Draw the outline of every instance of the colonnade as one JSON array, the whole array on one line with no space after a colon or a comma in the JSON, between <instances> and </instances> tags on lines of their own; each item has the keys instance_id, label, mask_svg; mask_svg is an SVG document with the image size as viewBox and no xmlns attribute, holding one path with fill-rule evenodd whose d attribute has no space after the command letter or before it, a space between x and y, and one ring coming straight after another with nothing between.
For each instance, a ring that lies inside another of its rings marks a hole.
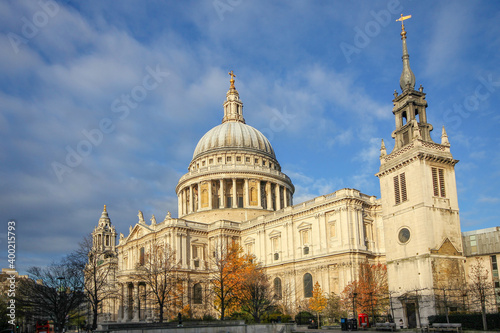
<instances>
[{"instance_id":1,"label":"colonnade","mask_svg":"<svg viewBox=\"0 0 500 333\"><path fill-rule=\"evenodd\" d=\"M200 211L206 210L230 208L251 208L273 210L278 210L292 205L292 193L288 187L275 182L246 178L229 178L227 179L205 180L186 186L179 191L178 196L178 207L179 215L182 216Z\"/></svg>"},{"instance_id":2,"label":"colonnade","mask_svg":"<svg viewBox=\"0 0 500 333\"><path fill-rule=\"evenodd\" d=\"M131 282L127 283L119 283L120 293L120 302L117 321L120 322L127 322L152 321L154 320L151 302L147 299L146 295L145 284L140 282Z\"/></svg>"}]
</instances>

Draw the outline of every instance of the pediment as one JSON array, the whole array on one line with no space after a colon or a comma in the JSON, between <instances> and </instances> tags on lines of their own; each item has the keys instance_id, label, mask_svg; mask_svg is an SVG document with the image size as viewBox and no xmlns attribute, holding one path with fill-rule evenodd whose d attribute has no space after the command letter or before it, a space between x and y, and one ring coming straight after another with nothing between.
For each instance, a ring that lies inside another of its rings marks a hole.
<instances>
[{"instance_id":1,"label":"pediment","mask_svg":"<svg viewBox=\"0 0 500 333\"><path fill-rule=\"evenodd\" d=\"M281 232L276 230L273 230L270 234L269 232L269 237L272 238L279 237L281 236Z\"/></svg>"},{"instance_id":2,"label":"pediment","mask_svg":"<svg viewBox=\"0 0 500 333\"><path fill-rule=\"evenodd\" d=\"M127 237L127 241L130 240L137 239L150 232L152 230L145 225L138 223L131 229L129 236Z\"/></svg>"},{"instance_id":3,"label":"pediment","mask_svg":"<svg viewBox=\"0 0 500 333\"><path fill-rule=\"evenodd\" d=\"M312 224L308 222L302 222L302 223L298 225L297 229L299 230L310 229L312 228Z\"/></svg>"},{"instance_id":4,"label":"pediment","mask_svg":"<svg viewBox=\"0 0 500 333\"><path fill-rule=\"evenodd\" d=\"M255 243L255 238L251 237L246 237L248 238L245 238L243 243L245 244L254 243Z\"/></svg>"},{"instance_id":5,"label":"pediment","mask_svg":"<svg viewBox=\"0 0 500 333\"><path fill-rule=\"evenodd\" d=\"M458 256L463 254L456 249L456 248L448 238L446 238L438 249L431 250L431 253L436 254L443 255L447 255Z\"/></svg>"}]
</instances>

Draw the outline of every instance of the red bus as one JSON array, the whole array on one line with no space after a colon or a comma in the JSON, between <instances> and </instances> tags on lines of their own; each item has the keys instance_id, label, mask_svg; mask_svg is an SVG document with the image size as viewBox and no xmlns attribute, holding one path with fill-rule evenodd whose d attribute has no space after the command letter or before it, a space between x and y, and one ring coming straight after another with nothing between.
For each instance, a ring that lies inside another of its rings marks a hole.
<instances>
[{"instance_id":1,"label":"red bus","mask_svg":"<svg viewBox=\"0 0 500 333\"><path fill-rule=\"evenodd\" d=\"M54 327L53 323L46 320L38 320L36 323L36 333L54 333Z\"/></svg>"}]
</instances>

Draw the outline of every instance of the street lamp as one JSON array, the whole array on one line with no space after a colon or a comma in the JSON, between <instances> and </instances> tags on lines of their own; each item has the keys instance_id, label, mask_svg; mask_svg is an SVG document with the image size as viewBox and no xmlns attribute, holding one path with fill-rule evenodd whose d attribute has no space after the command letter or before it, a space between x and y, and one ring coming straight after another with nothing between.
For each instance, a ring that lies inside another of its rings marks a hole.
<instances>
[{"instance_id":1,"label":"street lamp","mask_svg":"<svg viewBox=\"0 0 500 333\"><path fill-rule=\"evenodd\" d=\"M61 276L57 277L57 278L59 281L58 295L59 297L58 311L61 311L62 305L61 307L63 291L62 283L64 279L65 281L65 277ZM64 317L63 330L64 332L64 328L66 319ZM60 320L59 314L58 317ZM58 333L63 333L61 332L60 332Z\"/></svg>"},{"instance_id":2,"label":"street lamp","mask_svg":"<svg viewBox=\"0 0 500 333\"><path fill-rule=\"evenodd\" d=\"M353 316L356 321L356 312L355 301L358 294L355 292L351 295L353 295Z\"/></svg>"}]
</instances>

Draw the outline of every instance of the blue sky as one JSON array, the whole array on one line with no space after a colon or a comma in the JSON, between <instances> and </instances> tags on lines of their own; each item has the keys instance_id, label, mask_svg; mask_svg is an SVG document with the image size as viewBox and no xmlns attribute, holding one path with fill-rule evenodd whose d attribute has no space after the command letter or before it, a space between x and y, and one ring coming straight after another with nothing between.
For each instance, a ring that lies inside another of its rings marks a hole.
<instances>
[{"instance_id":1,"label":"blue sky","mask_svg":"<svg viewBox=\"0 0 500 333\"><path fill-rule=\"evenodd\" d=\"M498 106L500 102L500 3L493 1L262 1L258 0L110 1L13 1L0 1L0 143L0 214L4 226L0 233L2 263L6 261L7 220L16 219L17 268L22 271L32 265L44 265L75 249L81 238L95 227L105 203L113 223L124 235L137 221L137 210L142 210L147 220L154 214L161 221L168 211L177 216L175 187L179 178L185 173L199 138L222 120L222 103L229 86L228 71L234 70L247 124L261 130L271 142L283 169L296 185L295 204L348 186L380 198L378 178L380 140L384 138L389 152L393 146L394 118L392 114L393 90L400 90L401 58L400 24L394 21L403 13L413 15L406 23L411 69L427 94L429 122L434 125L433 138L438 143L442 125L446 127L454 157L460 161L456 167L462 231L500 226L498 209L500 201L500 142Z\"/></svg>"}]
</instances>

